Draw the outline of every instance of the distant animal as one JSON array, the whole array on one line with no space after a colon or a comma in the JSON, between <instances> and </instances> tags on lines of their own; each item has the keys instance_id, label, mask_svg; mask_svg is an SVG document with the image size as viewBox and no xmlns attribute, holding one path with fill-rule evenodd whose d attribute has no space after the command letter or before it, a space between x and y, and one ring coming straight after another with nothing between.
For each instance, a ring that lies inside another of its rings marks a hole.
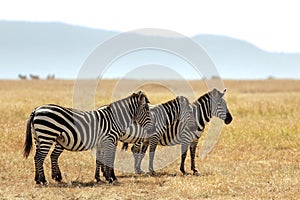
<instances>
[{"instance_id":1,"label":"distant animal","mask_svg":"<svg viewBox=\"0 0 300 200\"><path fill-rule=\"evenodd\" d=\"M53 74L48 74L46 78L48 80L54 80L55 79L55 75Z\"/></svg>"},{"instance_id":2,"label":"distant animal","mask_svg":"<svg viewBox=\"0 0 300 200\"><path fill-rule=\"evenodd\" d=\"M58 163L58 158L64 149L71 151L82 151L94 149L98 151L104 152L104 160L107 172L105 176L106 180L110 183L117 179L111 175L113 171L116 147L118 141L122 134L122 130L126 130L132 123L137 123L146 128L151 126L151 122L148 104L149 102L147 96L141 91L140 91L120 100L99 109L91 111L82 111L74 109L62 107L57 105L43 105L33 110L28 120L27 125L24 147L24 158L28 157L32 148L32 136L33 134L36 147L36 153L34 157L35 165L35 178L36 184L42 184L46 185L47 183L44 173L43 163L52 145L55 144L54 148L50 156L51 162L52 178L57 181L61 181L62 178ZM100 165L101 161L96 158L96 165ZM100 181L100 176L96 177L97 182Z\"/></svg>"},{"instance_id":3,"label":"distant animal","mask_svg":"<svg viewBox=\"0 0 300 200\"><path fill-rule=\"evenodd\" d=\"M26 80L28 78L26 77L28 76L19 74L18 77L22 80Z\"/></svg>"},{"instance_id":4,"label":"distant animal","mask_svg":"<svg viewBox=\"0 0 300 200\"><path fill-rule=\"evenodd\" d=\"M199 174L195 166L195 159L196 149L198 141L202 134L204 130L205 126L210 120L214 116L219 118L223 120L227 124L231 123L232 117L227 107L226 101L223 98L226 91L226 88L223 93L213 88L213 90L205 94L199 98L191 104L193 116L196 121L197 125L197 132L191 133L189 129L185 129L179 121L177 121L168 128L167 129L157 130L157 133L155 133L155 139L150 142L149 170L152 175L154 173L153 164L153 155L155 151L157 144L164 146L170 146L178 144L182 144L182 149L180 171L184 174L186 174L184 165L186 157L188 145L190 147L191 165L191 169L194 175ZM134 154L134 158L135 162L134 166L136 173L141 173L141 162L144 156L149 144L147 143L137 143L133 145L131 149ZM124 143L122 149L128 149L128 143ZM130 127L128 131L137 131Z\"/></svg>"},{"instance_id":5,"label":"distant animal","mask_svg":"<svg viewBox=\"0 0 300 200\"><path fill-rule=\"evenodd\" d=\"M29 75L32 80L38 80L40 78L38 77L40 76L31 74Z\"/></svg>"}]
</instances>

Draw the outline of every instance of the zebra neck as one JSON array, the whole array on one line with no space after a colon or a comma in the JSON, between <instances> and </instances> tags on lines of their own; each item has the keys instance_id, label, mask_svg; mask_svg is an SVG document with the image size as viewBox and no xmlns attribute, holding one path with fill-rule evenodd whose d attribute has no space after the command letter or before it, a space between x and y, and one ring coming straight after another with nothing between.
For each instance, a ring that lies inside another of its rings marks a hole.
<instances>
[{"instance_id":1,"label":"zebra neck","mask_svg":"<svg viewBox=\"0 0 300 200\"><path fill-rule=\"evenodd\" d=\"M114 122L119 130L119 131L124 132L127 130L127 129L132 123L133 114L130 111L129 107L126 106L120 102L115 102L117 103L114 103L109 106L111 110L112 116L114 118Z\"/></svg>"},{"instance_id":2,"label":"zebra neck","mask_svg":"<svg viewBox=\"0 0 300 200\"><path fill-rule=\"evenodd\" d=\"M211 102L210 98L208 94L206 94L202 96L193 103L193 111L195 119L197 122L198 127L198 131L202 131L204 130L206 125L210 120L212 118L211 111Z\"/></svg>"}]
</instances>

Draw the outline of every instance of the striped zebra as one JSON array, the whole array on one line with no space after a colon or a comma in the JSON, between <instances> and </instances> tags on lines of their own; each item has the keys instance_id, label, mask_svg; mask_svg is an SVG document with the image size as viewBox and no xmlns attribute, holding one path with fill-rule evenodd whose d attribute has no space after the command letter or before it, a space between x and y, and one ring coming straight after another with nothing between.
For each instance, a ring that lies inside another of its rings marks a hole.
<instances>
[{"instance_id":1,"label":"striped zebra","mask_svg":"<svg viewBox=\"0 0 300 200\"><path fill-rule=\"evenodd\" d=\"M197 125L197 131L193 132L183 127L179 121L174 122L167 130L166 128L164 132L156 132L154 140L150 141L150 148L149 171L154 175L153 162L153 156L155 149L157 145L168 146L176 145L177 144L181 144L181 160L180 171L184 174L186 174L184 165L186 157L188 146L190 146L191 165L191 169L194 175L199 174L195 166L195 159L196 149L198 141L202 134L204 130L205 126L210 120L214 116L219 118L223 120L226 124L230 124L232 120L232 117L227 107L226 102L223 97L226 91L226 88L223 93L216 89L213 90L203 95L191 104L192 108L193 116L196 121ZM136 173L141 173L141 162L143 158L148 147L149 143L135 143L131 149L134 155L135 164L134 165ZM128 143L124 143L122 149L128 149ZM130 125L128 131L133 131Z\"/></svg>"},{"instance_id":2,"label":"striped zebra","mask_svg":"<svg viewBox=\"0 0 300 200\"><path fill-rule=\"evenodd\" d=\"M58 158L64 149L71 151L82 151L94 149L104 152L104 161L99 161L96 157L96 167L102 162L106 162L107 172L105 177L107 181L111 183L115 178L110 175L113 170L115 155L116 145L122 133L133 123L137 123L146 129L151 126L151 122L148 105L149 101L145 94L140 91L124 99L114 102L103 108L91 111L82 111L70 108L66 108L56 105L45 105L35 108L28 119L24 148L24 157L28 157L32 148L32 134L33 134L36 147L36 153L34 157L35 165L35 180L37 184L43 183L45 186L47 183L44 173L43 162L53 144L55 144L54 148L50 156L51 160L52 178L57 181L62 181L62 176L58 164ZM97 182L100 181L100 176L96 177Z\"/></svg>"},{"instance_id":3,"label":"striped zebra","mask_svg":"<svg viewBox=\"0 0 300 200\"><path fill-rule=\"evenodd\" d=\"M182 96L181 96L164 104L153 106L150 105L150 113L152 121L153 126L151 132L155 132L149 136L149 139L143 141L144 144L150 144L151 149L150 154L150 161L149 170L154 175L153 164L155 153L156 144L160 141L161 137L165 143L175 145L181 140L178 136L183 135L176 133L184 130L182 129L187 129L187 132L195 132L197 124L193 116L192 108L187 98ZM140 135L144 134L145 130L134 124L126 130L125 136L129 138L132 135ZM138 161L142 159L137 159L138 154L134 154L135 156L135 170L137 174L141 172ZM121 140L128 146L128 142L124 136ZM165 132L169 132L170 134L169 136L164 134ZM135 141L136 145L142 141ZM181 130L177 129L180 125ZM175 128L173 127L175 123ZM184 145L181 146L184 148Z\"/></svg>"}]
</instances>

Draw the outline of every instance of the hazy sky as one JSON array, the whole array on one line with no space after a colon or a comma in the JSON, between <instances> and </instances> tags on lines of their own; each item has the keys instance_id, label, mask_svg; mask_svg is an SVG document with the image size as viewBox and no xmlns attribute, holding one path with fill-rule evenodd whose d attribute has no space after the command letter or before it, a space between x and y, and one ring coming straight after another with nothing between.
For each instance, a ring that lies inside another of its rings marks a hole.
<instances>
[{"instance_id":1,"label":"hazy sky","mask_svg":"<svg viewBox=\"0 0 300 200\"><path fill-rule=\"evenodd\" d=\"M115 1L115 0L104 1L94 0L77 1L71 0L54 0L48 1L28 0L24 1L10 0L4 1L0 0L0 20L48 21L62 22L71 24L111 30L124 31L128 31L141 28L163 28L178 32L187 36L192 36L198 34L217 34L224 35L245 40L252 43L262 49L274 52L300 52L300 33L299 18L300 20L299 2L295 0L283 0L279 1L257 0L244 1L240 0L208 0L204 1L198 0L193 1L157 0L146 1L138 0Z\"/></svg>"}]
</instances>

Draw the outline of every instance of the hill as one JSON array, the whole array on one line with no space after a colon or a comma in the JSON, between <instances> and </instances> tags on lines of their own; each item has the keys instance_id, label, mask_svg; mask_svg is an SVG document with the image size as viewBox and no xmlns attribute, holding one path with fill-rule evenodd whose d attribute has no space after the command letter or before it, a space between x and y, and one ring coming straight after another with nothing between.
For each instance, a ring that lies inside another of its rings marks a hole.
<instances>
[{"instance_id":1,"label":"hill","mask_svg":"<svg viewBox=\"0 0 300 200\"><path fill-rule=\"evenodd\" d=\"M118 32L94 29L58 23L38 23L28 22L0 21L0 67L5 70L0 74L0 78L17 78L17 74L26 74L33 73L44 77L50 73L54 74L60 78L76 78L81 65L93 49L102 42L113 36L118 34ZM285 78L300 78L299 68L300 64L300 53L291 54L266 52L247 42L224 36L214 35L198 35L191 38L204 47L209 55L213 60L222 78L241 79L252 79L272 77ZM174 67L174 71L179 71L186 67L182 62L165 55L155 56L155 52L147 52L148 57L154 59L156 63L166 63L166 60L174 60L166 64ZM137 60L146 58L144 54L128 57L127 61L122 63L132 64ZM106 74L107 78L115 78L123 75L116 73L120 70L116 70ZM194 78L191 72L186 72L186 78ZM177 40L173 38L169 40Z\"/></svg>"}]
</instances>

